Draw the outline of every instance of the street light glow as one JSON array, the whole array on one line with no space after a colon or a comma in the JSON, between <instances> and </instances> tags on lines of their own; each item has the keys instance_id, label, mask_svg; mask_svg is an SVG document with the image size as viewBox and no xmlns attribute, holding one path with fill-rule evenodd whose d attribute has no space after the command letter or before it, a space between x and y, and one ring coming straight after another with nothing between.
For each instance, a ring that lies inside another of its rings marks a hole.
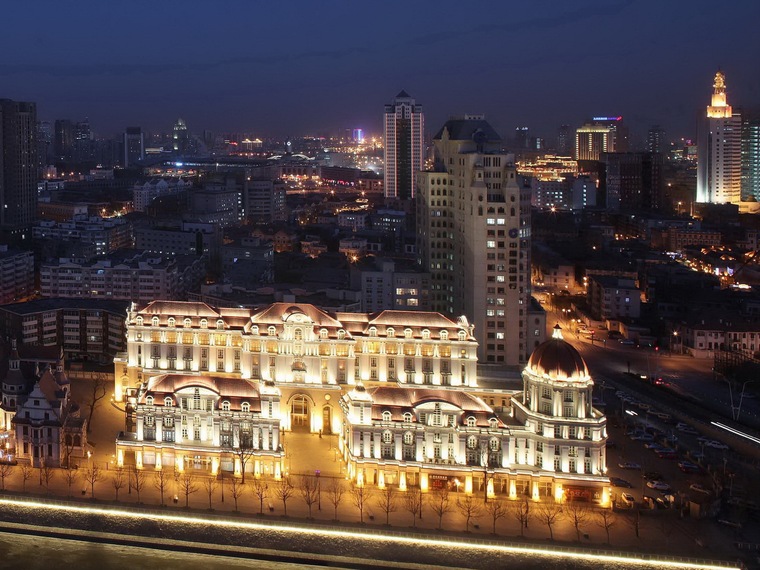
<instances>
[{"instance_id":1,"label":"street light glow","mask_svg":"<svg viewBox=\"0 0 760 570\"><path fill-rule=\"evenodd\" d=\"M659 560L647 555L640 557L633 555L563 551L556 551L546 548L501 544L488 544L431 538L398 536L380 533L364 533L355 531L331 529L320 529L287 525L274 525L236 520L229 520L191 516L184 516L155 513L143 513L120 509L111 509L60 504L52 504L36 501L19 501L0 498L0 505L19 506L36 509L43 509L91 515L118 516L134 519L146 519L170 522L253 530L276 530L287 533L387 543L392 542L415 546L426 546L478 550L491 553L532 555L579 560L635 565L645 565L657 568L692 568L706 570L740 569L740 567L729 563L681 561L677 560Z\"/></svg>"}]
</instances>

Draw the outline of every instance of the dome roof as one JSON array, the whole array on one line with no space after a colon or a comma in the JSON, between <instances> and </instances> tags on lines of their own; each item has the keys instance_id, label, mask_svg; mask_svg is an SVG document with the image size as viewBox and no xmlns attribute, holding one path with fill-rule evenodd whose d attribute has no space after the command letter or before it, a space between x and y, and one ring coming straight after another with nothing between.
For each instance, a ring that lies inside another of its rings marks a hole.
<instances>
[{"instance_id":1,"label":"dome roof","mask_svg":"<svg viewBox=\"0 0 760 570\"><path fill-rule=\"evenodd\" d=\"M537 347L533 352L527 364L527 370L532 374L539 376L547 376L554 380L583 380L588 379L589 375L588 367L579 352L570 344L563 339L560 326L556 324L552 337Z\"/></svg>"}]
</instances>

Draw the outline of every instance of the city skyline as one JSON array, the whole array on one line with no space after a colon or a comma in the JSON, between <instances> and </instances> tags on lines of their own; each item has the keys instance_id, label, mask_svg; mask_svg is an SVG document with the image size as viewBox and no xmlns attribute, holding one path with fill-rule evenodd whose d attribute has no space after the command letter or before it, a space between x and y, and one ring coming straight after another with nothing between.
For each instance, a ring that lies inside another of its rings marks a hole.
<instances>
[{"instance_id":1,"label":"city skyline","mask_svg":"<svg viewBox=\"0 0 760 570\"><path fill-rule=\"evenodd\" d=\"M484 113L496 130L506 137L519 125L529 126L531 134L553 139L560 124L578 125L596 114L621 114L641 138L651 124L661 124L671 137L695 135L696 117L711 86L707 79L720 67L731 80L730 98L736 107L753 107L760 98L760 80L752 72L759 42L748 28L760 15L760 7L743 1L734 7L732 33L706 44L704 38L714 36L709 3L691 3L688 10L652 2L587 2L559 10L547 3L536 6L492 5L463 19L458 5L403 7L374 10L362 7L296 5L267 7L266 12L245 3L228 2L225 9L193 3L151 5L149 17L139 4L120 7L83 3L72 9L50 4L42 19L25 7L13 7L18 24L0 40L5 57L0 63L5 98L37 102L40 120L89 118L97 135L111 136L131 125L168 133L178 116L184 118L190 131L249 131L279 138L355 127L378 133L383 129L378 107L403 88L425 106L428 125L442 125L451 114ZM198 20L203 17L203 33L198 33ZM443 79L455 72L457 81Z\"/></svg>"}]
</instances>

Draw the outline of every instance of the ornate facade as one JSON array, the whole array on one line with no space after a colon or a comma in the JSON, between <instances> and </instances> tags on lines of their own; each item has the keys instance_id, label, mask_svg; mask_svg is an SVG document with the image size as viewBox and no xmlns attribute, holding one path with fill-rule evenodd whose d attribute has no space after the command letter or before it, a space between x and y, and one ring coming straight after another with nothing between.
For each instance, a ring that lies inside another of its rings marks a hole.
<instances>
[{"instance_id":1,"label":"ornate facade","mask_svg":"<svg viewBox=\"0 0 760 570\"><path fill-rule=\"evenodd\" d=\"M524 393L497 391L503 405L498 413L477 394L477 343L465 318L454 321L438 313L411 311L384 311L377 313L330 313L306 304L276 303L259 309L215 308L202 303L156 301L140 309L133 306L128 315L128 352L116 358L116 399L129 401L133 428L117 440L118 461L156 468L172 464L180 470L190 467L211 472L248 472L279 477L283 471L285 451L281 432L296 431L337 435L337 445L350 478L360 484L418 486L424 490L444 484L470 493L562 497L571 494L605 504L608 494L604 450L606 435L605 418L591 406L592 381L580 355L559 337L538 347L524 372ZM546 387L553 396L545 401Z\"/></svg>"}]
</instances>

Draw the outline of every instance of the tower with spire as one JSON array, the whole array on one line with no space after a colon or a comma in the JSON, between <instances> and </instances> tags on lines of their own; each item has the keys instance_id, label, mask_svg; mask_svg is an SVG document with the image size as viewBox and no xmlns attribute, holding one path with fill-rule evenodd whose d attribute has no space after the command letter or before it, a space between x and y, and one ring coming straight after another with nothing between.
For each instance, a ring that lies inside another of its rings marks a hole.
<instances>
[{"instance_id":1,"label":"tower with spire","mask_svg":"<svg viewBox=\"0 0 760 570\"><path fill-rule=\"evenodd\" d=\"M724 73L719 70L714 77L711 104L707 106L706 112L700 119L698 126L697 202L708 203L725 203L738 204L741 200L741 115L728 104L726 79Z\"/></svg>"}]
</instances>

